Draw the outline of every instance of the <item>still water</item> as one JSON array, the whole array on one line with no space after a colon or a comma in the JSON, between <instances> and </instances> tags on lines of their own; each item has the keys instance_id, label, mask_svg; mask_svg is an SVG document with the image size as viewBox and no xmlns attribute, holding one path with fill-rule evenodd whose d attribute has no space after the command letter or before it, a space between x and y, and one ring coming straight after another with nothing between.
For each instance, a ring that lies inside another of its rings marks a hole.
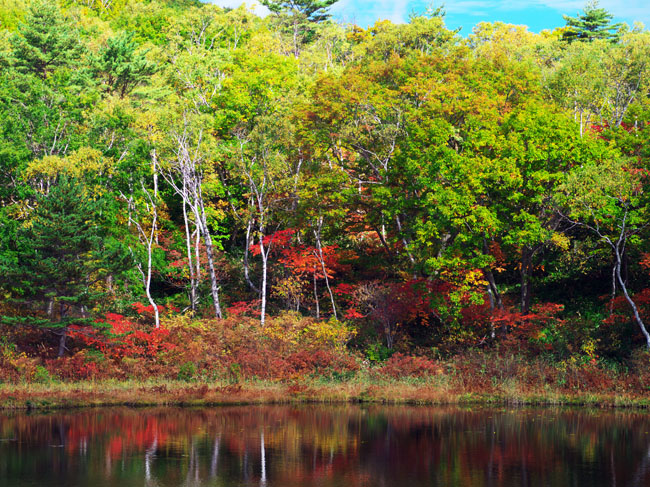
<instances>
[{"instance_id":1,"label":"still water","mask_svg":"<svg viewBox=\"0 0 650 487\"><path fill-rule=\"evenodd\" d=\"M641 412L538 409L509 409L352 406L329 407L315 406L252 406L203 409L107 409L45 414L0 414L0 486L14 487L247 486L283 487L288 486L388 486L650 486L650 415Z\"/></svg>"}]
</instances>

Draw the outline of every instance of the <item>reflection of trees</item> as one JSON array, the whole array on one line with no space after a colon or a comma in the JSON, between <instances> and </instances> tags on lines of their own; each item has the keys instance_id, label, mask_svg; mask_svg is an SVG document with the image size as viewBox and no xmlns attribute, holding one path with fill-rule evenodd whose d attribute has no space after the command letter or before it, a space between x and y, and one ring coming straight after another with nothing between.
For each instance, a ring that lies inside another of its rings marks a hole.
<instances>
[{"instance_id":1,"label":"reflection of trees","mask_svg":"<svg viewBox=\"0 0 650 487\"><path fill-rule=\"evenodd\" d=\"M650 451L646 431L650 431L650 417L632 412L598 412L546 410L463 410L449 408L371 407L234 407L204 410L163 409L140 411L118 409L32 416L18 415L0 416L0 439L16 438L17 442L0 442L0 484L19 485L11 480L44 472L70 484L117 486L139 482L149 487L232 485L347 485L451 485L476 486L525 485L650 485Z\"/></svg>"},{"instance_id":2,"label":"reflection of trees","mask_svg":"<svg viewBox=\"0 0 650 487\"><path fill-rule=\"evenodd\" d=\"M145 485L148 487L157 487L158 485L157 481L152 477L151 472L151 465L155 457L156 452L158 447L157 434L154 434L154 438L152 441L151 445L145 452Z\"/></svg>"}]
</instances>

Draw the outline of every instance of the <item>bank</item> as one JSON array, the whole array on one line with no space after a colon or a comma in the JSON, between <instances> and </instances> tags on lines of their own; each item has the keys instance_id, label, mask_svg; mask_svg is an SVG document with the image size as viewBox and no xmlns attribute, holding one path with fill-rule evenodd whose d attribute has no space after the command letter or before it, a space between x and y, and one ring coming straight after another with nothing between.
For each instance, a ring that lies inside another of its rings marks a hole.
<instances>
[{"instance_id":1,"label":"bank","mask_svg":"<svg viewBox=\"0 0 650 487\"><path fill-rule=\"evenodd\" d=\"M12 384L0 384L0 410L50 410L118 406L144 407L153 406L169 406L202 407L223 405L309 403L339 404L350 403L415 404L424 405L475 404L513 406L539 405L552 406L577 406L601 408L650 408L650 395L627 393L605 393L586 390L569 392L561 390L524 390L510 384L487 391L464 389L447 385L439 377L424 380L358 381L335 382L316 379L284 382L262 381L247 381L235 384L224 382L194 382L162 380L132 381L89 381Z\"/></svg>"}]
</instances>

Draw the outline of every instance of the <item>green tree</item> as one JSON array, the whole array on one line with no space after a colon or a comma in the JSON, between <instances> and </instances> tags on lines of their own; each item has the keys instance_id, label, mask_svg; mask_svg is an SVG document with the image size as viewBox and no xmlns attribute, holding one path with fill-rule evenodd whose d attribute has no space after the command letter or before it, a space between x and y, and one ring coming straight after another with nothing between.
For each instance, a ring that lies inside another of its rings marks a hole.
<instances>
[{"instance_id":1,"label":"green tree","mask_svg":"<svg viewBox=\"0 0 650 487\"><path fill-rule=\"evenodd\" d=\"M329 18L328 8L338 2L338 0L261 0L261 3L274 13L297 12L305 16L306 19L311 22L323 22Z\"/></svg>"},{"instance_id":2,"label":"green tree","mask_svg":"<svg viewBox=\"0 0 650 487\"><path fill-rule=\"evenodd\" d=\"M59 336L58 357L65 353L67 331L70 325L94 325L88 314L102 295L93 286L102 276L102 271L106 269L109 256L103 253L103 231L99 224L101 220L101 204L86 196L84 187L76 181L63 176L48 194L43 194L36 198L36 206L30 218L17 231L12 247L5 250L0 254L1 284L19 308L26 311L26 316L4 316L2 320L10 324L38 326L52 330Z\"/></svg>"},{"instance_id":3,"label":"green tree","mask_svg":"<svg viewBox=\"0 0 650 487\"><path fill-rule=\"evenodd\" d=\"M19 24L17 32L11 40L17 67L22 72L36 75L44 79L55 69L62 66L72 66L78 59L81 52L81 46L78 40L76 32L71 22L62 15L56 4L48 0L36 0L30 7L24 22Z\"/></svg>"},{"instance_id":4,"label":"green tree","mask_svg":"<svg viewBox=\"0 0 650 487\"><path fill-rule=\"evenodd\" d=\"M613 15L603 8L600 8L598 0L590 0L585 6L582 14L579 13L576 17L564 16L568 30L563 36L564 40L571 42L575 40L591 42L600 39L616 41L620 38L620 34L617 30L621 27L621 23L612 24Z\"/></svg>"},{"instance_id":5,"label":"green tree","mask_svg":"<svg viewBox=\"0 0 650 487\"><path fill-rule=\"evenodd\" d=\"M104 79L107 91L118 94L122 98L129 93L139 84L144 82L156 72L156 66L147 60L144 53L137 51L137 44L133 39L135 34L128 32L123 32L107 41L106 45L101 49L98 64L98 72Z\"/></svg>"},{"instance_id":6,"label":"green tree","mask_svg":"<svg viewBox=\"0 0 650 487\"><path fill-rule=\"evenodd\" d=\"M629 161L614 157L602 160L594 159L569 173L555 195L555 202L560 206L566 220L589 230L603 243L611 249L613 257L612 280L612 297L616 294L617 286L621 290L632 312L634 321L638 326L646 341L647 347L650 351L650 334L623 271L625 258L632 248L641 244L640 234L647 227L649 204L645 170L635 170Z\"/></svg>"},{"instance_id":7,"label":"green tree","mask_svg":"<svg viewBox=\"0 0 650 487\"><path fill-rule=\"evenodd\" d=\"M292 37L293 53L295 57L299 56L302 45L311 41L315 36L314 24L321 23L329 18L328 8L339 0L261 0L261 3L265 6L272 12L276 14L280 27L284 30L289 32Z\"/></svg>"}]
</instances>

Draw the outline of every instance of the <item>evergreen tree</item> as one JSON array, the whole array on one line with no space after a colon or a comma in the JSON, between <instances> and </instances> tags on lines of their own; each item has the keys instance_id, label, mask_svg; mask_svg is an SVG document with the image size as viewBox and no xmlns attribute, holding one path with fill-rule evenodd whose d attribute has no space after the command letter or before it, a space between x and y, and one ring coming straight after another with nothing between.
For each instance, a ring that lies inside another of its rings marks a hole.
<instances>
[{"instance_id":1,"label":"evergreen tree","mask_svg":"<svg viewBox=\"0 0 650 487\"><path fill-rule=\"evenodd\" d=\"M102 295L91 288L109 259L102 251L102 232L99 226L101 209L98 203L84 196L84 186L63 176L47 195L40 195L36 200L36 206L32 218L16 232L12 248L4 250L0 255L0 283L20 310L28 310L28 316L2 316L5 324L37 326L53 330L59 337L58 355L63 356L68 326L93 324L88 315L88 311Z\"/></svg>"},{"instance_id":2,"label":"evergreen tree","mask_svg":"<svg viewBox=\"0 0 650 487\"><path fill-rule=\"evenodd\" d=\"M576 17L563 16L566 22L568 30L564 34L563 39L571 42L575 40L592 42L591 41L602 39L607 40L616 41L621 37L617 30L621 27L621 23L612 24L613 15L603 8L600 8L598 0L590 0L585 6L582 14L578 14Z\"/></svg>"},{"instance_id":3,"label":"evergreen tree","mask_svg":"<svg viewBox=\"0 0 650 487\"><path fill-rule=\"evenodd\" d=\"M108 40L106 46L101 50L99 60L98 73L104 77L108 91L118 93L122 98L157 71L156 66L147 60L144 54L136 52L137 46L132 32L125 32Z\"/></svg>"},{"instance_id":4,"label":"evergreen tree","mask_svg":"<svg viewBox=\"0 0 650 487\"><path fill-rule=\"evenodd\" d=\"M310 42L316 37L316 31L313 25L326 21L329 17L328 8L339 0L261 0L261 3L267 7L272 12L276 14L280 26L292 37L293 51L294 56L297 58L300 54L301 46Z\"/></svg>"},{"instance_id":5,"label":"evergreen tree","mask_svg":"<svg viewBox=\"0 0 650 487\"><path fill-rule=\"evenodd\" d=\"M261 3L265 6L272 12L277 14L281 13L294 12L304 15L308 21L316 23L326 21L329 17L328 8L335 4L339 0L261 0Z\"/></svg>"},{"instance_id":6,"label":"evergreen tree","mask_svg":"<svg viewBox=\"0 0 650 487\"><path fill-rule=\"evenodd\" d=\"M57 5L48 0L36 0L30 7L24 22L18 26L18 32L11 40L15 59L16 67L23 72L33 74L45 79L49 72L61 66L72 66L78 59L81 52L81 46L72 25L61 13Z\"/></svg>"}]
</instances>

